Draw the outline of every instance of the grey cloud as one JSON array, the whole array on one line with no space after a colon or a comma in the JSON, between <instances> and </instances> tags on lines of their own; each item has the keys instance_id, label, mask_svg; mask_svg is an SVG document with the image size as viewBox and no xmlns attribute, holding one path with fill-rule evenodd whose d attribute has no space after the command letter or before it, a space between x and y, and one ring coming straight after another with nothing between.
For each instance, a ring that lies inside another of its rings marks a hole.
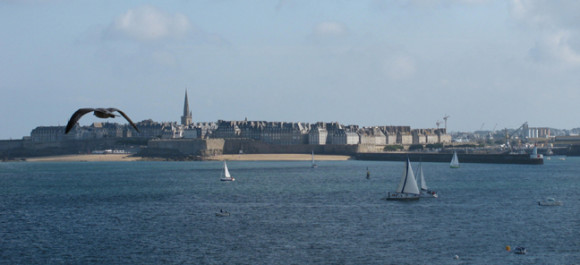
<instances>
[{"instance_id":1,"label":"grey cloud","mask_svg":"<svg viewBox=\"0 0 580 265\"><path fill-rule=\"evenodd\" d=\"M166 39L180 39L184 38L191 33L192 29L191 23L185 15L177 13L172 15L152 6L147 5L132 9L121 15L116 18L105 31L105 36L109 38L117 38L141 41L152 41Z\"/></svg>"},{"instance_id":2,"label":"grey cloud","mask_svg":"<svg viewBox=\"0 0 580 265\"><path fill-rule=\"evenodd\" d=\"M549 63L558 62L567 65L580 66L580 24L580 16L577 15L580 8L580 1L562 1L512 0L511 5L511 13L514 18L530 29L536 32L537 36L535 45L530 49L529 54L534 61L542 63L551 62Z\"/></svg>"},{"instance_id":3,"label":"grey cloud","mask_svg":"<svg viewBox=\"0 0 580 265\"><path fill-rule=\"evenodd\" d=\"M127 11L120 15L99 33L101 40L122 40L143 43L174 42L185 42L218 46L230 46L229 41L218 34L207 32L198 27L194 26L186 15L179 13L171 14L151 5L144 5ZM94 34L86 34L90 39L94 39Z\"/></svg>"}]
</instances>

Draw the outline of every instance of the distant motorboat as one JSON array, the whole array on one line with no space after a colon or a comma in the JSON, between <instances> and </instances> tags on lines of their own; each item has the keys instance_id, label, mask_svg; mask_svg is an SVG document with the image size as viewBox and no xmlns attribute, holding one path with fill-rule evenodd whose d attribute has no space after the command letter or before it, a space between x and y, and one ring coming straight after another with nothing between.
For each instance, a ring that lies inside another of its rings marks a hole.
<instances>
[{"instance_id":1,"label":"distant motorboat","mask_svg":"<svg viewBox=\"0 0 580 265\"><path fill-rule=\"evenodd\" d=\"M224 161L224 165L221 178L219 179L222 181L236 181L234 180L236 179L231 176L227 166L226 161Z\"/></svg>"},{"instance_id":2,"label":"distant motorboat","mask_svg":"<svg viewBox=\"0 0 580 265\"><path fill-rule=\"evenodd\" d=\"M527 252L526 248L524 247L516 247L516 249L514 251L515 254L525 255Z\"/></svg>"},{"instance_id":3,"label":"distant motorboat","mask_svg":"<svg viewBox=\"0 0 580 265\"><path fill-rule=\"evenodd\" d=\"M549 197L542 201L540 201L539 200L538 205L543 206L561 206L564 204L560 201L556 201L554 198L550 197Z\"/></svg>"},{"instance_id":4,"label":"distant motorboat","mask_svg":"<svg viewBox=\"0 0 580 265\"><path fill-rule=\"evenodd\" d=\"M400 200L404 201L415 200L419 200L420 196L420 192L416 182L416 180L412 170L411 164L409 159L407 159L405 168L404 170L398 186L396 192L389 192L387 196L386 200Z\"/></svg>"},{"instance_id":5,"label":"distant motorboat","mask_svg":"<svg viewBox=\"0 0 580 265\"><path fill-rule=\"evenodd\" d=\"M422 167L422 163L420 161L419 166L417 172L418 172L420 183L420 193L421 197L432 198L437 198L438 196L437 192L429 189L426 183L424 176Z\"/></svg>"},{"instance_id":6,"label":"distant motorboat","mask_svg":"<svg viewBox=\"0 0 580 265\"><path fill-rule=\"evenodd\" d=\"M225 217L230 216L230 213L226 211L224 211L220 209L220 212L216 212L215 215L219 217Z\"/></svg>"},{"instance_id":7,"label":"distant motorboat","mask_svg":"<svg viewBox=\"0 0 580 265\"><path fill-rule=\"evenodd\" d=\"M313 168L317 168L318 166L315 161L314 157L314 153L312 150L311 160L312 158L311 167Z\"/></svg>"},{"instance_id":8,"label":"distant motorboat","mask_svg":"<svg viewBox=\"0 0 580 265\"><path fill-rule=\"evenodd\" d=\"M452 159L450 163L450 167L453 168L458 168L460 167L458 157L456 152L455 150L452 158Z\"/></svg>"}]
</instances>

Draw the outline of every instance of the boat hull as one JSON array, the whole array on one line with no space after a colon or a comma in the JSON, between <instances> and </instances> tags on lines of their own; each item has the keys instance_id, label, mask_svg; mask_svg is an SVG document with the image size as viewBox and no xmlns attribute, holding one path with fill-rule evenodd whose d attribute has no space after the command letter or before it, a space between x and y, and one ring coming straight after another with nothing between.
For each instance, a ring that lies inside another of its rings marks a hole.
<instances>
[{"instance_id":1,"label":"boat hull","mask_svg":"<svg viewBox=\"0 0 580 265\"><path fill-rule=\"evenodd\" d=\"M558 201L553 198L549 197L542 201L540 201L539 200L538 205L543 206L561 206L564 204L560 201Z\"/></svg>"},{"instance_id":2,"label":"boat hull","mask_svg":"<svg viewBox=\"0 0 580 265\"><path fill-rule=\"evenodd\" d=\"M235 181L235 178L220 178L220 181Z\"/></svg>"},{"instance_id":3,"label":"boat hull","mask_svg":"<svg viewBox=\"0 0 580 265\"><path fill-rule=\"evenodd\" d=\"M564 204L561 202L557 201L555 202L538 202L538 205L543 206L561 206Z\"/></svg>"},{"instance_id":4,"label":"boat hull","mask_svg":"<svg viewBox=\"0 0 580 265\"><path fill-rule=\"evenodd\" d=\"M438 195L436 191L426 190L422 190L420 196L420 197L425 198L438 198Z\"/></svg>"},{"instance_id":5,"label":"boat hull","mask_svg":"<svg viewBox=\"0 0 580 265\"><path fill-rule=\"evenodd\" d=\"M400 193L396 192L394 193L388 193L386 200L406 201L410 201L419 200L421 196L418 194Z\"/></svg>"}]
</instances>

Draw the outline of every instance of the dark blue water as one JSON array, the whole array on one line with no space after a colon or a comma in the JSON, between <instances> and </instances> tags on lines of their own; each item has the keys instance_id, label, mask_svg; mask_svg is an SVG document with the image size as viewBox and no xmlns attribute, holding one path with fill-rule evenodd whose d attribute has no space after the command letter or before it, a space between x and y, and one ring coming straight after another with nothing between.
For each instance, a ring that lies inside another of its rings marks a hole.
<instances>
[{"instance_id":1,"label":"dark blue water","mask_svg":"<svg viewBox=\"0 0 580 265\"><path fill-rule=\"evenodd\" d=\"M422 163L429 187L439 192L440 198L405 203L381 200L387 192L395 189L404 167L403 162L337 161L320 161L317 169L311 169L308 162L229 162L228 166L236 182L219 182L222 162L93 162L57 163L0 163L0 263L7 264L310 264L580 264L580 158L569 158L565 161L552 160L541 166L519 165L465 164L459 169L450 169L447 163ZM549 196L565 202L561 207L539 207L536 202ZM528 255L518 255L505 251L506 245L527 247ZM220 208L229 211L230 217L215 217ZM365 179L367 166L371 172L371 180Z\"/></svg>"}]
</instances>

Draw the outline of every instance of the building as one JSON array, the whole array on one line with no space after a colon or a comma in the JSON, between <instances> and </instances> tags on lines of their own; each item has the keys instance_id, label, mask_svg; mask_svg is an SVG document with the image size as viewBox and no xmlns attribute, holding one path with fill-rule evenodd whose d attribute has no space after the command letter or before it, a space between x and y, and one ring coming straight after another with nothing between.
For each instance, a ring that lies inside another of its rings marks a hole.
<instances>
[{"instance_id":1,"label":"building","mask_svg":"<svg viewBox=\"0 0 580 265\"><path fill-rule=\"evenodd\" d=\"M425 130L421 129L415 129L411 131L412 139L412 144L426 144L426 141Z\"/></svg>"},{"instance_id":2,"label":"building","mask_svg":"<svg viewBox=\"0 0 580 265\"><path fill-rule=\"evenodd\" d=\"M549 138L551 137L551 133L550 128L544 127L528 127L526 131L525 132L525 138Z\"/></svg>"},{"instance_id":3,"label":"building","mask_svg":"<svg viewBox=\"0 0 580 265\"><path fill-rule=\"evenodd\" d=\"M149 119L150 120L146 120L136 123L136 124L139 129L139 137L148 138L148 139L157 138L162 138L165 128L167 127L171 128L174 123L168 122L162 123L154 122L153 120Z\"/></svg>"},{"instance_id":4,"label":"building","mask_svg":"<svg viewBox=\"0 0 580 265\"><path fill-rule=\"evenodd\" d=\"M54 142L61 141L67 139L74 139L77 133L78 133L77 126L73 127L72 131L68 134L64 134L65 128L64 126L39 126L32 130L30 136L31 141L39 143L46 142Z\"/></svg>"},{"instance_id":5,"label":"building","mask_svg":"<svg viewBox=\"0 0 580 265\"><path fill-rule=\"evenodd\" d=\"M185 92L185 96L184 105L183 114L181 117L181 125L185 127L187 127L193 124L192 117L192 113L189 108L187 89Z\"/></svg>"},{"instance_id":6,"label":"building","mask_svg":"<svg viewBox=\"0 0 580 265\"><path fill-rule=\"evenodd\" d=\"M260 139L263 142L271 144L288 145L305 144L307 143L308 127L301 123L274 122L269 122L264 127Z\"/></svg>"},{"instance_id":7,"label":"building","mask_svg":"<svg viewBox=\"0 0 580 265\"><path fill-rule=\"evenodd\" d=\"M357 132L358 128L358 126L354 125L350 125L348 126L340 128L342 129L335 130L332 136L331 142L332 144L341 145L354 145L359 144L360 140L359 136Z\"/></svg>"},{"instance_id":8,"label":"building","mask_svg":"<svg viewBox=\"0 0 580 265\"><path fill-rule=\"evenodd\" d=\"M410 126L394 126L391 125L387 126L379 126L378 128L382 131L385 136L386 140L386 144L391 145L399 144L399 145L403 144L407 145L412 143L413 139L412 140L411 130Z\"/></svg>"},{"instance_id":9,"label":"building","mask_svg":"<svg viewBox=\"0 0 580 265\"><path fill-rule=\"evenodd\" d=\"M266 122L258 121L250 121L250 122L246 120L242 121L230 121L218 120L216 130L212 133L212 138L235 139L247 139L260 140L261 134Z\"/></svg>"},{"instance_id":10,"label":"building","mask_svg":"<svg viewBox=\"0 0 580 265\"><path fill-rule=\"evenodd\" d=\"M327 141L328 136L328 132L326 129L326 124L321 122L319 122L314 125L313 126L308 134L308 143L312 145L325 145Z\"/></svg>"},{"instance_id":11,"label":"building","mask_svg":"<svg viewBox=\"0 0 580 265\"><path fill-rule=\"evenodd\" d=\"M369 128L363 128L359 129L358 133L360 138L360 144L371 145L386 145L386 137L383 132L378 128L380 127L373 127Z\"/></svg>"},{"instance_id":12,"label":"building","mask_svg":"<svg viewBox=\"0 0 580 265\"><path fill-rule=\"evenodd\" d=\"M398 134L389 132L385 134L386 142L387 145L393 145L397 144L397 135Z\"/></svg>"}]
</instances>

